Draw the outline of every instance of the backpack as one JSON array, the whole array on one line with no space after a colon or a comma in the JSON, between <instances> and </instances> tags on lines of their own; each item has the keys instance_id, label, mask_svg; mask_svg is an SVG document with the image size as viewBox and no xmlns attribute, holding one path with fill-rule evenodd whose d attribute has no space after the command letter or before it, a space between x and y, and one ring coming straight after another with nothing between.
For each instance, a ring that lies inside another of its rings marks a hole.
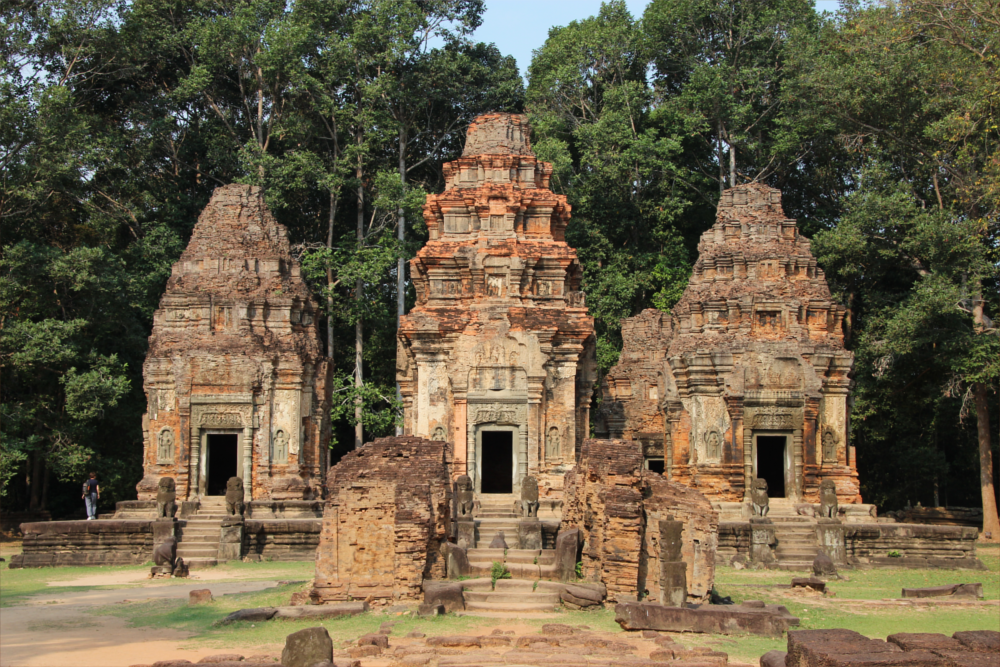
<instances>
[{"instance_id":1,"label":"backpack","mask_svg":"<svg viewBox=\"0 0 1000 667\"><path fill-rule=\"evenodd\" d=\"M83 484L83 495L85 495L86 496L89 492L89 481L85 481Z\"/></svg>"}]
</instances>

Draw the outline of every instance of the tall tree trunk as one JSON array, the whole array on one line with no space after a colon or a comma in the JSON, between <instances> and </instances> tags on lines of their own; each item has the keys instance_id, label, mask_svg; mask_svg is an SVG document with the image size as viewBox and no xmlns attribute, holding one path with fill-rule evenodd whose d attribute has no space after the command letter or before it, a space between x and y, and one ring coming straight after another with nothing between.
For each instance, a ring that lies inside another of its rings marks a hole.
<instances>
[{"instance_id":1,"label":"tall tree trunk","mask_svg":"<svg viewBox=\"0 0 1000 667\"><path fill-rule=\"evenodd\" d=\"M402 253L402 245L405 240L405 211L402 204L398 211L398 239L400 243L400 255L397 260L397 333L401 323L401 319L405 313L405 263ZM399 147L398 166L403 195L405 199L405 192L407 172L406 161L406 150L407 134L405 124L401 124L399 130ZM395 385L397 401L402 402L400 386L397 380ZM401 436L403 432L402 425L397 425L395 431L397 436Z\"/></svg>"},{"instance_id":2,"label":"tall tree trunk","mask_svg":"<svg viewBox=\"0 0 1000 667\"><path fill-rule=\"evenodd\" d=\"M356 278L355 297L358 308L358 313L355 328L355 387L359 392L355 400L355 448L360 448L363 444L363 403L360 391L363 386L363 322L360 314L364 297L364 285L363 278ZM358 180L357 191L357 228L356 233L357 247L360 252L364 242L364 190L362 181L363 173L362 158L359 151L356 175ZM360 150L361 140L361 134L359 129L357 136L357 141Z\"/></svg>"},{"instance_id":3,"label":"tall tree trunk","mask_svg":"<svg viewBox=\"0 0 1000 667\"><path fill-rule=\"evenodd\" d=\"M34 511L40 509L41 500L42 482L43 456L37 451L32 454L30 492L29 510Z\"/></svg>"},{"instance_id":4,"label":"tall tree trunk","mask_svg":"<svg viewBox=\"0 0 1000 667\"><path fill-rule=\"evenodd\" d=\"M1000 543L1000 523L993 480L993 468L989 412L987 400L987 386L983 383L974 383L973 390L975 403L980 457L980 470L983 513L983 522L982 539L991 542ZM980 282L973 297L973 308L974 324L978 334L985 328L983 306L982 289Z\"/></svg>"},{"instance_id":5,"label":"tall tree trunk","mask_svg":"<svg viewBox=\"0 0 1000 667\"><path fill-rule=\"evenodd\" d=\"M717 125L717 147L719 171L719 179L720 193L726 189L724 170L724 168L723 129L722 131L721 121Z\"/></svg>"},{"instance_id":6,"label":"tall tree trunk","mask_svg":"<svg viewBox=\"0 0 1000 667\"><path fill-rule=\"evenodd\" d=\"M327 298L327 343L326 348L328 357L332 360L334 355L334 331L333 298L332 292L334 284L333 272L332 267L328 261L326 269L327 287L328 291ZM330 208L328 222L328 228L326 245L328 252L332 253L335 220L337 205L337 195L335 191L331 190L330 195Z\"/></svg>"},{"instance_id":7,"label":"tall tree trunk","mask_svg":"<svg viewBox=\"0 0 1000 667\"><path fill-rule=\"evenodd\" d=\"M43 474L42 489L40 508L43 511L47 509L47 502L50 485L51 472L46 462L44 466Z\"/></svg>"},{"instance_id":8,"label":"tall tree trunk","mask_svg":"<svg viewBox=\"0 0 1000 667\"><path fill-rule=\"evenodd\" d=\"M729 187L735 187L736 183L736 166L735 147L731 141L729 143Z\"/></svg>"}]
</instances>

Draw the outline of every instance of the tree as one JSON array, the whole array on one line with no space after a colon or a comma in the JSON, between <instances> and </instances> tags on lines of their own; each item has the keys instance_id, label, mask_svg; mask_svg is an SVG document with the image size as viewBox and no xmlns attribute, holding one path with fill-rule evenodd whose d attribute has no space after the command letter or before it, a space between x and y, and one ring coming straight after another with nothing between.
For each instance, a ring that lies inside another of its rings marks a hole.
<instances>
[{"instance_id":1,"label":"tree","mask_svg":"<svg viewBox=\"0 0 1000 667\"><path fill-rule=\"evenodd\" d=\"M920 1L869 6L847 5L837 19L825 23L816 41L802 43L794 56L797 97L811 99L814 115L837 127L854 156L856 189L849 215L830 233L816 238L821 260L830 264L833 283L847 295L860 361L869 358L874 365L872 374L859 374L859 395L871 401L917 385L928 387L920 404L939 403L938 396L964 399L942 409L951 417L942 421L952 429L970 407L976 415L981 500L984 508L984 534L1000 538L991 470L990 414L986 396L1000 377L1000 349L987 312L997 313L997 143L997 12L989 3L947 3ZM940 423L921 435L923 441L937 442ZM865 439L867 427L861 422L858 435ZM902 405L886 404L884 409L904 410Z\"/></svg>"},{"instance_id":2,"label":"tree","mask_svg":"<svg viewBox=\"0 0 1000 667\"><path fill-rule=\"evenodd\" d=\"M589 309L597 321L599 366L605 371L616 362L620 345L620 320L653 305L668 310L679 298L690 274L690 256L700 234L710 223L712 201L699 198L698 183L691 180L683 162L692 146L686 140L681 119L653 113L653 94L645 79L649 64L643 48L643 35L622 1L603 4L600 15L551 30L545 45L536 51L530 68L527 98L534 134L534 148L540 158L554 163L553 188L566 194L574 208L566 239L578 252L582 262Z\"/></svg>"}]
</instances>

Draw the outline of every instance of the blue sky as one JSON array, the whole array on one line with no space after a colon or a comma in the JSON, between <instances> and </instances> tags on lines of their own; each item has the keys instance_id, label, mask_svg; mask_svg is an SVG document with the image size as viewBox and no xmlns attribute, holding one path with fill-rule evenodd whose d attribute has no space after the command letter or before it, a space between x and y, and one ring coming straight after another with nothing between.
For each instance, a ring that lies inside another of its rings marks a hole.
<instances>
[{"instance_id":1,"label":"blue sky","mask_svg":"<svg viewBox=\"0 0 1000 667\"><path fill-rule=\"evenodd\" d=\"M526 74L532 55L532 50L542 46L548 35L549 28L553 26L563 26L574 20L583 19L599 13L602 0L487 0L483 24L476 32L474 38L478 41L495 43L501 52L515 56L522 75ZM649 0L625 0L634 18L641 16ZM835 11L838 6L837 0L814 0L818 11Z\"/></svg>"}]
</instances>

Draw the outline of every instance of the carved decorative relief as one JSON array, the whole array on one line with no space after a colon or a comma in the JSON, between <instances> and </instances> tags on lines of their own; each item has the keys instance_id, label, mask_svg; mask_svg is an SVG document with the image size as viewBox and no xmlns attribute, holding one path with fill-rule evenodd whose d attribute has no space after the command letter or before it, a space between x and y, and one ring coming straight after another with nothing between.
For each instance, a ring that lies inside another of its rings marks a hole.
<instances>
[{"instance_id":1,"label":"carved decorative relief","mask_svg":"<svg viewBox=\"0 0 1000 667\"><path fill-rule=\"evenodd\" d=\"M794 428L795 421L792 411L781 410L772 406L762 408L756 411L751 420L751 428L769 430L790 430Z\"/></svg>"},{"instance_id":2,"label":"carved decorative relief","mask_svg":"<svg viewBox=\"0 0 1000 667\"><path fill-rule=\"evenodd\" d=\"M201 428L246 428L252 426L252 405L229 404L219 405L205 404L192 406L192 423Z\"/></svg>"},{"instance_id":3,"label":"carved decorative relief","mask_svg":"<svg viewBox=\"0 0 1000 667\"><path fill-rule=\"evenodd\" d=\"M836 432L832 428L828 428L823 431L821 440L822 446L822 455L824 463L838 463L838 448L839 438Z\"/></svg>"},{"instance_id":4,"label":"carved decorative relief","mask_svg":"<svg viewBox=\"0 0 1000 667\"><path fill-rule=\"evenodd\" d=\"M174 449L175 437L172 429L168 427L164 427L159 433L157 437L157 463L164 464L174 463Z\"/></svg>"},{"instance_id":5,"label":"carved decorative relief","mask_svg":"<svg viewBox=\"0 0 1000 667\"><path fill-rule=\"evenodd\" d=\"M289 450L288 445L289 440L288 435L284 430L280 429L275 432L273 441L274 463L288 463L288 454Z\"/></svg>"},{"instance_id":6,"label":"carved decorative relief","mask_svg":"<svg viewBox=\"0 0 1000 667\"><path fill-rule=\"evenodd\" d=\"M493 403L491 404L482 404L470 406L470 411L473 423L492 423L514 425L518 425L526 422L526 406L500 403Z\"/></svg>"}]
</instances>

